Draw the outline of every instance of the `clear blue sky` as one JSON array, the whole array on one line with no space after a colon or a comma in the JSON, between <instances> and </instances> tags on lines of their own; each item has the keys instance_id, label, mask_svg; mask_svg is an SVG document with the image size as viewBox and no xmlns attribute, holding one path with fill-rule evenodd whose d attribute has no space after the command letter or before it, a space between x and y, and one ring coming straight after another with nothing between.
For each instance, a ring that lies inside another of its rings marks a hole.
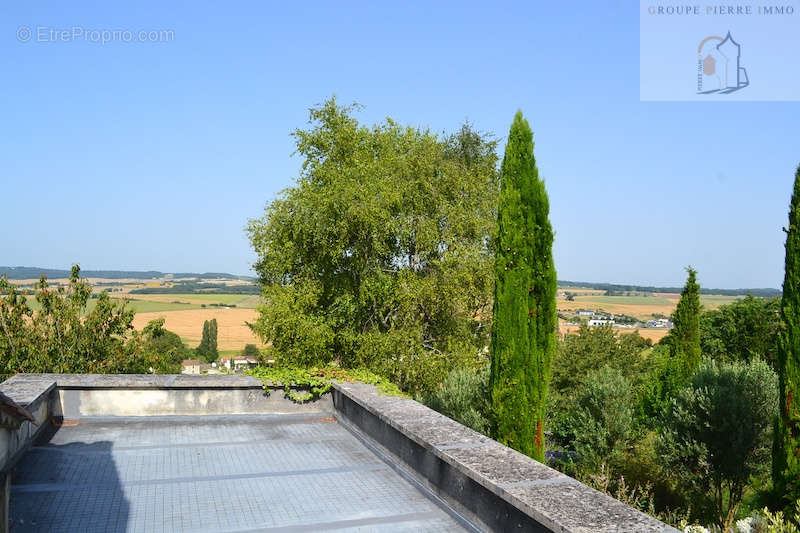
<instances>
[{"instance_id":1,"label":"clear blue sky","mask_svg":"<svg viewBox=\"0 0 800 533\"><path fill-rule=\"evenodd\" d=\"M314 2L290 7L288 2L0 1L0 183L0 264L66 268L74 261L89 269L146 269L248 273L255 258L242 228L282 189L292 184L299 167L289 132L306 124L308 107L334 94L343 102L357 101L367 106L359 118L370 123L388 116L405 123L452 131L468 118L480 129L504 136L516 109L522 109L535 131L537 161L549 189L559 279L680 286L688 263L696 267L704 287L780 287L783 273L783 232L794 171L800 161L799 103L665 103L639 102L639 4L635 2L528 2L501 4L454 2ZM96 30L173 30L174 41L153 43L37 42L19 42L19 27Z\"/></svg>"}]
</instances>

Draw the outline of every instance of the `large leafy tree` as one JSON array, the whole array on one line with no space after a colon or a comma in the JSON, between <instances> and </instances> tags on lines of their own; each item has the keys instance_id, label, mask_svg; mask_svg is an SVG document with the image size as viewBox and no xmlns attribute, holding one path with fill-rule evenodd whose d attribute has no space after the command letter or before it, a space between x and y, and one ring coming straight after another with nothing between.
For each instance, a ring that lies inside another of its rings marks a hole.
<instances>
[{"instance_id":1,"label":"large leafy tree","mask_svg":"<svg viewBox=\"0 0 800 533\"><path fill-rule=\"evenodd\" d=\"M795 175L794 187L789 212L789 222L785 246L785 273L781 306L781 316L785 325L779 336L778 360L779 386L779 409L774 436L773 449L773 484L778 498L784 504L800 500L800 166Z\"/></svg>"},{"instance_id":2,"label":"large leafy tree","mask_svg":"<svg viewBox=\"0 0 800 533\"><path fill-rule=\"evenodd\" d=\"M700 320L701 346L704 355L713 359L723 361L743 360L748 361L757 357L763 359L773 368L777 368L778 334L781 322L780 313L780 300L776 298L760 298L749 295L744 298L710 311L703 313Z\"/></svg>"},{"instance_id":3,"label":"large leafy tree","mask_svg":"<svg viewBox=\"0 0 800 533\"><path fill-rule=\"evenodd\" d=\"M498 212L498 234L496 243L494 317L492 336L490 385L494 436L501 442L543 462L545 449L543 427L551 361L556 348L557 315L555 298L556 290L556 276L552 253L553 233L549 220L549 202L543 181L539 178L533 151L533 134L527 121L518 111L511 126L501 170L501 188Z\"/></svg>"},{"instance_id":4,"label":"large leafy tree","mask_svg":"<svg viewBox=\"0 0 800 533\"><path fill-rule=\"evenodd\" d=\"M296 151L303 159L300 179L267 206L264 216L249 223L247 230L258 259L255 266L263 285L263 303L252 329L266 342L278 362L299 365L323 364L335 360L345 366L364 366L390 377L408 390L432 390L452 367L478 364L488 340L492 278L491 238L494 230L497 190L495 142L466 125L454 135L439 135L413 127L404 127L390 119L367 128L353 116L358 107L339 106L334 99L310 110L310 128L295 131Z\"/></svg>"},{"instance_id":5,"label":"large leafy tree","mask_svg":"<svg viewBox=\"0 0 800 533\"><path fill-rule=\"evenodd\" d=\"M106 293L100 293L93 308L89 310L92 287L84 280L80 279L78 266L73 266L67 287L52 288L43 276L34 295L39 311L34 311L29 305L26 297L4 279L0 280L0 291L3 295L0 304L0 348L5 373L28 372L101 372L105 364L127 353L125 341L131 330L134 311L126 307L124 303L110 299Z\"/></svg>"}]
</instances>

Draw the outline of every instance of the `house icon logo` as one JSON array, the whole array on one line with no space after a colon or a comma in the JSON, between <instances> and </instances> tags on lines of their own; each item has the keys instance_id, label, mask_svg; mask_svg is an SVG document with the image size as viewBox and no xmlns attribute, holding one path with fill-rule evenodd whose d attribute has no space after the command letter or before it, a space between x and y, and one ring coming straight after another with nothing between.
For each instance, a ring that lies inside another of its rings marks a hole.
<instances>
[{"instance_id":1,"label":"house icon logo","mask_svg":"<svg viewBox=\"0 0 800 533\"><path fill-rule=\"evenodd\" d=\"M746 69L741 66L741 46L733 39L730 30L724 38L717 36L708 36L699 43L697 55L697 94L728 94L744 88L750 84Z\"/></svg>"}]
</instances>

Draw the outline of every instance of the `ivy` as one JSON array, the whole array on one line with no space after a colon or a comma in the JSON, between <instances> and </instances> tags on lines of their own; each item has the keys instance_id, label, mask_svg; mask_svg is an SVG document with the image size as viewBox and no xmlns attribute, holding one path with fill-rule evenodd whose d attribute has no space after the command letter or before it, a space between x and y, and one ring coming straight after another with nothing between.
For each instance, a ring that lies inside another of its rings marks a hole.
<instances>
[{"instance_id":1,"label":"ivy","mask_svg":"<svg viewBox=\"0 0 800 533\"><path fill-rule=\"evenodd\" d=\"M376 386L382 394L397 396L406 396L403 392L392 382L365 369L346 369L331 366L302 368L298 367L280 367L260 366L250 371L250 374L262 380L264 389L268 395L275 386L283 386L284 397L298 403L306 403L317 399L329 391L334 381L345 382L359 382Z\"/></svg>"}]
</instances>

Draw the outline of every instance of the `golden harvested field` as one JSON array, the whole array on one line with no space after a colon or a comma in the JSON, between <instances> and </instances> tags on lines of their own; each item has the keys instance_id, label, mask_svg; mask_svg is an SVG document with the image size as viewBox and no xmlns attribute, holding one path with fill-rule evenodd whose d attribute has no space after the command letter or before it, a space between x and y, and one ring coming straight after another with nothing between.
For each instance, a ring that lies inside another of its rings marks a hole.
<instances>
[{"instance_id":1,"label":"golden harvested field","mask_svg":"<svg viewBox=\"0 0 800 533\"><path fill-rule=\"evenodd\" d=\"M568 287L570 286L562 287L558 286L558 291L569 292L577 294L586 295L603 295L606 291L599 289L594 289L575 287Z\"/></svg>"},{"instance_id":2,"label":"golden harvested field","mask_svg":"<svg viewBox=\"0 0 800 533\"><path fill-rule=\"evenodd\" d=\"M618 334L630 334L636 331L644 338L649 339L654 343L659 342L667 334L669 330L665 328L651 328L629 329L613 329ZM560 325L559 329L561 334L567 333L572 334L577 333L579 326L564 325Z\"/></svg>"},{"instance_id":3,"label":"golden harvested field","mask_svg":"<svg viewBox=\"0 0 800 533\"><path fill-rule=\"evenodd\" d=\"M204 321L216 318L218 323L218 349L223 350L241 350L246 344L251 343L263 347L263 343L252 333L245 323L255 321L258 313L255 309L213 309L208 308L161 312L152 312L136 313L133 325L140 330L151 320L161 317L165 318L165 327L179 335L190 348L195 348L200 341Z\"/></svg>"},{"instance_id":4,"label":"golden harvested field","mask_svg":"<svg viewBox=\"0 0 800 533\"><path fill-rule=\"evenodd\" d=\"M574 301L558 300L557 305L558 311L574 311L578 309L602 310L613 314L624 314L643 319L648 318L653 314L658 313L668 316L672 313L678 302L673 303L669 301L656 298L652 298L652 303L618 303L606 300L602 301L598 301L595 297L583 297L577 296ZM601 297L604 298L616 298L614 297Z\"/></svg>"},{"instance_id":5,"label":"golden harvested field","mask_svg":"<svg viewBox=\"0 0 800 533\"><path fill-rule=\"evenodd\" d=\"M625 314L641 319L651 318L653 314L660 314L668 317L676 308L680 295L676 293L655 293L649 296L617 296L591 295L578 295L572 302L559 297L557 307L559 311L568 312L580 309L601 310L614 314ZM735 301L739 297L716 295L701 295L701 302L705 310L715 309L722 305Z\"/></svg>"}]
</instances>

